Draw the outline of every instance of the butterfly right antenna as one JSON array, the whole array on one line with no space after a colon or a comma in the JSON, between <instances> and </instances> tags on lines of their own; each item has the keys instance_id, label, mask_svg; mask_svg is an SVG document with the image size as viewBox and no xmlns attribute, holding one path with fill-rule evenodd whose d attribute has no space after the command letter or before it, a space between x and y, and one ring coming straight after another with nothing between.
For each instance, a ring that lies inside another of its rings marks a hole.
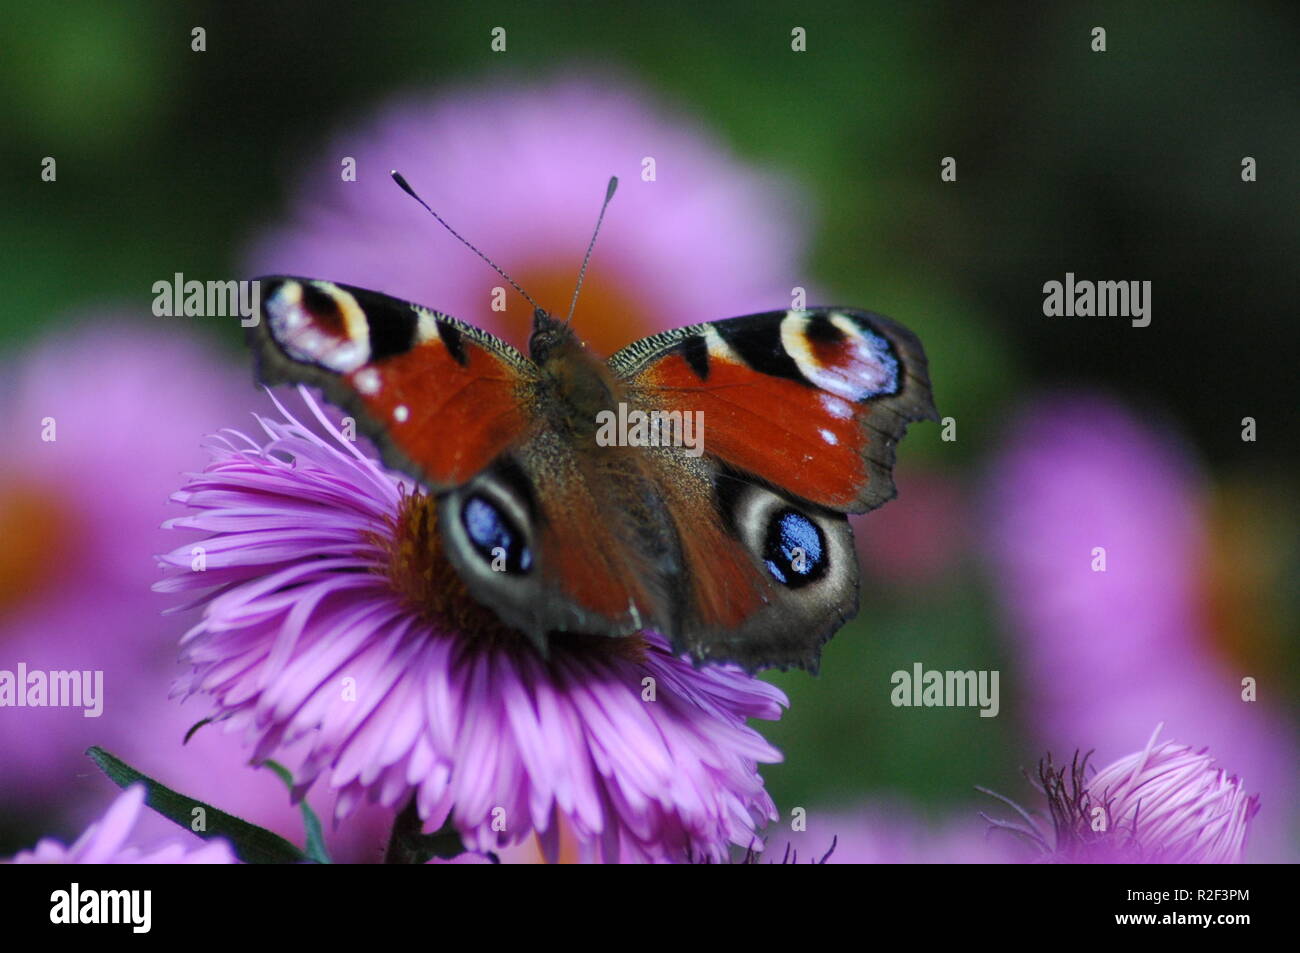
<instances>
[{"instance_id":1,"label":"butterfly right antenna","mask_svg":"<svg viewBox=\"0 0 1300 953\"><path fill-rule=\"evenodd\" d=\"M607 186L607 190L592 237L583 260L568 314L565 319L566 323L571 322L585 274L605 213L618 185L618 178L611 176Z\"/></svg>"}]
</instances>

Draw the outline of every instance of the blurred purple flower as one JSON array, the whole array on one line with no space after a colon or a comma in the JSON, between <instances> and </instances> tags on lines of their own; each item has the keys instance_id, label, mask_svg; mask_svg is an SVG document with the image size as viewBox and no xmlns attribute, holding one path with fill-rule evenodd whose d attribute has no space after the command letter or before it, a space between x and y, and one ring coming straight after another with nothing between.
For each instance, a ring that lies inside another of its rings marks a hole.
<instances>
[{"instance_id":1,"label":"blurred purple flower","mask_svg":"<svg viewBox=\"0 0 1300 953\"><path fill-rule=\"evenodd\" d=\"M1047 799L1052 824L1049 830L1008 799L993 795L1016 809L1024 822L993 822L1000 828L1019 834L1038 846L1046 860L1069 863L1239 863L1243 859L1249 827L1260 806L1258 796L1247 796L1240 780L1217 767L1205 748L1198 751L1170 741L1155 744L1163 726L1158 726L1143 750L1123 757L1089 777L1088 759L1076 756L1068 769L1053 765L1049 756L1040 766L1038 786Z\"/></svg>"},{"instance_id":2,"label":"blurred purple flower","mask_svg":"<svg viewBox=\"0 0 1300 953\"><path fill-rule=\"evenodd\" d=\"M826 860L827 864L989 864L1012 863L1026 859L1030 854L1022 845L1012 839L990 831L989 825L973 812L967 817L953 815L937 820L921 817L910 807L896 803L868 803L854 809L829 812L809 811L806 830L786 836L773 829L763 860L780 860L787 844L798 853L799 862L820 859L834 843L834 849Z\"/></svg>"},{"instance_id":3,"label":"blurred purple flower","mask_svg":"<svg viewBox=\"0 0 1300 953\"><path fill-rule=\"evenodd\" d=\"M576 74L533 85L477 85L391 103L375 120L336 136L294 180L302 183L293 223L260 237L245 261L251 272L296 274L361 285L442 310L524 346L532 311L511 292L506 313L491 310L492 289L505 283L395 186L388 173L396 168L449 223L493 258L547 309L565 314L608 177L617 174L622 184L606 219L574 320L579 332L599 353L609 353L638 336L685 324L788 306L793 287L810 285L800 268L807 232L806 205L788 181L744 165L700 125L655 103L645 91L605 74ZM356 159L356 182L342 179L344 157ZM653 161L654 180L642 178Z\"/></svg>"},{"instance_id":4,"label":"blurred purple flower","mask_svg":"<svg viewBox=\"0 0 1300 953\"><path fill-rule=\"evenodd\" d=\"M20 852L8 862L16 864L233 864L239 862L224 839L201 842L197 838L177 839L156 845L146 850L128 843L144 806L146 791L143 784L135 784L123 791L101 819L90 825L78 840L68 847L50 838L40 840L32 850Z\"/></svg>"},{"instance_id":5,"label":"blurred purple flower","mask_svg":"<svg viewBox=\"0 0 1300 953\"><path fill-rule=\"evenodd\" d=\"M1297 758L1293 732L1267 703L1243 701L1243 677L1265 678L1267 673L1231 670L1213 651L1197 587L1205 544L1196 474L1180 449L1112 401L1093 396L1062 396L1040 402L1016 424L988 479L986 523L995 584L1017 640L1026 710L1045 749L1094 748L1100 759L1112 759L1136 747L1151 724L1165 722L1173 734L1203 742L1261 793L1269 806L1256 824L1255 852L1259 860L1294 856L1288 842Z\"/></svg>"},{"instance_id":6,"label":"blurred purple flower","mask_svg":"<svg viewBox=\"0 0 1300 953\"><path fill-rule=\"evenodd\" d=\"M30 671L103 670L103 715L85 718L81 709L22 707L0 709L5 728L0 734L0 798L38 803L87 767L82 751L91 743L113 746L123 756L143 710L155 721L166 698L168 651L176 626L159 619L157 599L147 592L156 575L153 556L163 544L167 494L178 473L201 462L202 452L193 428L213 426L236 400L246 405L252 390L229 369L222 368L187 335L150 331L130 321L108 319L53 338L13 363L3 397L5 418L14 423L14 438L6 442L0 503L0 669L12 672L24 661Z\"/></svg>"},{"instance_id":7,"label":"blurred purple flower","mask_svg":"<svg viewBox=\"0 0 1300 953\"><path fill-rule=\"evenodd\" d=\"M302 792L321 775L339 794L336 816L345 817L365 798L396 807L414 797L426 828L437 829L450 819L469 850L487 851L537 833L551 858L558 852L562 824L576 836L588 859L669 860L699 855L721 858L730 845L756 846L755 828L776 814L756 769L756 761L778 761L781 755L745 724L748 717L777 718L786 699L779 690L732 667L697 668L672 654L657 633L619 640L555 635L549 660L467 595L439 547L434 506L409 479L388 472L337 433L304 388L301 394L330 438L322 439L286 413L284 422L262 418L265 444L234 433L214 444L212 462L175 497L194 512L171 525L205 532L206 570L192 571L191 543L165 557L164 591L203 591L204 619L183 638L183 657L194 669L177 690L212 695L213 712L247 737L259 761L300 740L309 750L297 776Z\"/></svg>"},{"instance_id":8,"label":"blurred purple flower","mask_svg":"<svg viewBox=\"0 0 1300 953\"><path fill-rule=\"evenodd\" d=\"M159 598L149 588L157 578L156 554L175 541L161 526L174 509L167 502L181 473L201 468L206 456L199 439L239 412L265 403L245 368L221 361L186 330L150 328L122 315L110 315L49 338L29 353L10 359L0 391L0 407L13 426L0 473L0 671L15 673L23 663L29 672L102 671L102 712L95 718L74 707L0 707L0 803L9 815L60 814L79 826L98 813L98 776L83 751L98 744L147 774L300 842L303 822L271 772L251 769L239 743L208 728L182 747L185 731L202 716L167 697L176 675L175 643L186 623L162 616ZM364 847L350 835L331 847L341 856L359 856ZM146 834L167 829L169 823L149 812L139 822ZM381 854L385 834L372 825L373 855Z\"/></svg>"}]
</instances>

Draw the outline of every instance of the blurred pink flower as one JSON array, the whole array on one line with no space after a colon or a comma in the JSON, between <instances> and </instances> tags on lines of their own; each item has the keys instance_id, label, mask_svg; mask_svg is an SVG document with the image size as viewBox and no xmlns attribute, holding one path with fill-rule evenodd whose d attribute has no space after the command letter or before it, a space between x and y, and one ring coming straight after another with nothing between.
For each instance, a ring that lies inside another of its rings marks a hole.
<instances>
[{"instance_id":1,"label":"blurred pink flower","mask_svg":"<svg viewBox=\"0 0 1300 953\"><path fill-rule=\"evenodd\" d=\"M439 309L524 346L532 311L511 291L506 313L491 310L492 289L505 283L395 186L388 173L397 168L443 218L502 267L547 309L565 315L608 178L616 174L622 183L604 223L574 320L579 333L602 354L664 328L787 306L794 287L810 285L800 266L807 239L807 206L789 181L744 164L697 122L664 107L634 85L604 74L576 74L529 86L503 82L448 90L434 96L414 95L386 106L377 118L336 136L291 177L300 184L292 222L260 236L245 261L251 273L287 273L357 284ZM342 180L344 157L356 159L356 181ZM652 161L654 180L642 178Z\"/></svg>"},{"instance_id":2,"label":"blurred pink flower","mask_svg":"<svg viewBox=\"0 0 1300 953\"><path fill-rule=\"evenodd\" d=\"M1295 856L1288 840L1294 805L1296 749L1293 731L1266 702L1243 702L1243 677L1266 678L1268 673L1233 671L1213 651L1197 588L1205 544L1198 476L1181 448L1114 402L1089 394L1044 399L1020 418L989 473L986 520L993 583L1001 599L1020 653L1020 685L1028 700L1025 709L1043 747L1050 750L1095 749L1098 759L1111 760L1141 744L1150 725L1163 721L1175 735L1203 742L1261 793L1266 806L1257 823L1251 856L1261 860Z\"/></svg>"},{"instance_id":3,"label":"blurred pink flower","mask_svg":"<svg viewBox=\"0 0 1300 953\"><path fill-rule=\"evenodd\" d=\"M797 854L800 863L821 859L834 843L834 849L826 860L827 864L998 864L1020 862L1033 856L1025 847L1004 833L996 831L972 809L968 816L950 815L940 819L928 819L917 814L915 809L900 803L870 802L850 810L808 811L806 830L788 835L776 828L771 829L761 862L781 860L787 843Z\"/></svg>"},{"instance_id":4,"label":"blurred pink flower","mask_svg":"<svg viewBox=\"0 0 1300 953\"><path fill-rule=\"evenodd\" d=\"M151 729L166 698L169 647L178 624L161 619L159 601L147 591L156 574L152 557L163 545L169 486L181 471L201 464L202 452L194 428L210 428L235 406L248 406L254 391L232 368L223 367L186 334L145 329L142 325L113 316L49 339L15 361L2 397L5 417L14 424L0 477L0 523L6 528L0 548L0 669L12 672L24 661L30 671L103 670L103 715L85 718L79 709L20 707L0 709L0 758L7 769L0 774L0 798L39 803L88 768L82 752L91 743L117 747L123 756L137 728Z\"/></svg>"},{"instance_id":5,"label":"blurred pink flower","mask_svg":"<svg viewBox=\"0 0 1300 953\"><path fill-rule=\"evenodd\" d=\"M1 707L0 715L0 804L11 814L59 813L81 825L98 809L99 776L83 751L98 744L152 777L302 843L302 822L282 783L269 772L252 769L237 741L208 728L182 747L185 731L203 715L168 698L176 673L175 642L188 623L162 614L167 604L149 589L157 574L155 556L174 540L161 526L176 510L167 500L184 472L203 465L202 435L266 402L244 367L217 359L187 328L152 326L112 314L52 337L8 362L0 402L14 433L5 445L0 485L0 672L103 671L101 715L87 718L80 707ZM349 831L337 847L345 855L366 850L355 838L370 836L381 856L385 833ZM139 821L146 834L170 823L149 813Z\"/></svg>"},{"instance_id":6,"label":"blurred pink flower","mask_svg":"<svg viewBox=\"0 0 1300 953\"><path fill-rule=\"evenodd\" d=\"M143 784L135 784L123 791L101 819L91 824L78 840L68 847L50 837L40 840L33 849L19 853L8 862L16 864L233 864L238 862L229 845L223 840L201 841L196 837L175 838L169 842L158 844L146 850L128 842L139 818L145 801L146 791Z\"/></svg>"}]
</instances>

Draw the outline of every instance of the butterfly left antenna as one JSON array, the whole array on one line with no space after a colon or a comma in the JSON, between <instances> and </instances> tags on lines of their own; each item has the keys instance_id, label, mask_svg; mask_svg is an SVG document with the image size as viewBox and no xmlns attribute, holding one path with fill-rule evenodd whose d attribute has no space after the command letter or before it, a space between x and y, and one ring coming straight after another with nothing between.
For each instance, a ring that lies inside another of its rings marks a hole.
<instances>
[{"instance_id":1,"label":"butterfly left antenna","mask_svg":"<svg viewBox=\"0 0 1300 953\"><path fill-rule=\"evenodd\" d=\"M390 174L398 186L421 205L457 239L473 251L498 273L526 300L531 304L535 311L543 310L530 295L499 266L470 242L458 233L419 196L399 172L392 170Z\"/></svg>"},{"instance_id":2,"label":"butterfly left antenna","mask_svg":"<svg viewBox=\"0 0 1300 953\"><path fill-rule=\"evenodd\" d=\"M611 176L608 184L606 193L596 225L582 264L568 314L565 320L566 324L571 321L587 268L605 213L616 190L618 183L617 177Z\"/></svg>"}]
</instances>

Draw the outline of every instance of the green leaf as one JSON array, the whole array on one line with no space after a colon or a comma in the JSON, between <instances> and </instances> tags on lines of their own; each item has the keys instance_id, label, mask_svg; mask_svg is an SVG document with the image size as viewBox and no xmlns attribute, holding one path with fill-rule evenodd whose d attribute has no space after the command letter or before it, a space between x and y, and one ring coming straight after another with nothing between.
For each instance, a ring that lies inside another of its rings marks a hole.
<instances>
[{"instance_id":1,"label":"green leaf","mask_svg":"<svg viewBox=\"0 0 1300 953\"><path fill-rule=\"evenodd\" d=\"M239 859L246 863L301 863L308 859L296 846L275 834L198 800L179 793L146 776L97 746L91 746L86 753L114 783L123 788L135 783L144 783L147 792L146 799L148 806L180 826L205 839L223 838L229 841ZM205 830L194 831L191 826L192 811L200 807L205 815Z\"/></svg>"},{"instance_id":2,"label":"green leaf","mask_svg":"<svg viewBox=\"0 0 1300 953\"><path fill-rule=\"evenodd\" d=\"M440 830L432 834L422 834L422 822L418 814L416 798L413 798L395 820L384 863L399 864L423 864L436 857L446 859L458 856L466 851L459 833L449 818Z\"/></svg>"},{"instance_id":3,"label":"green leaf","mask_svg":"<svg viewBox=\"0 0 1300 953\"><path fill-rule=\"evenodd\" d=\"M459 832L453 828L449 822L444 828L434 834L421 834L410 838L408 843L412 858L411 863L423 864L434 858L449 859L456 857L466 852Z\"/></svg>"},{"instance_id":4,"label":"green leaf","mask_svg":"<svg viewBox=\"0 0 1300 953\"><path fill-rule=\"evenodd\" d=\"M306 853L309 859L317 863L326 864L332 863L324 842L322 826L318 817L305 798L300 803L306 835ZM269 759L262 764L276 773L291 791L294 785L293 776L289 770L277 762Z\"/></svg>"}]
</instances>

